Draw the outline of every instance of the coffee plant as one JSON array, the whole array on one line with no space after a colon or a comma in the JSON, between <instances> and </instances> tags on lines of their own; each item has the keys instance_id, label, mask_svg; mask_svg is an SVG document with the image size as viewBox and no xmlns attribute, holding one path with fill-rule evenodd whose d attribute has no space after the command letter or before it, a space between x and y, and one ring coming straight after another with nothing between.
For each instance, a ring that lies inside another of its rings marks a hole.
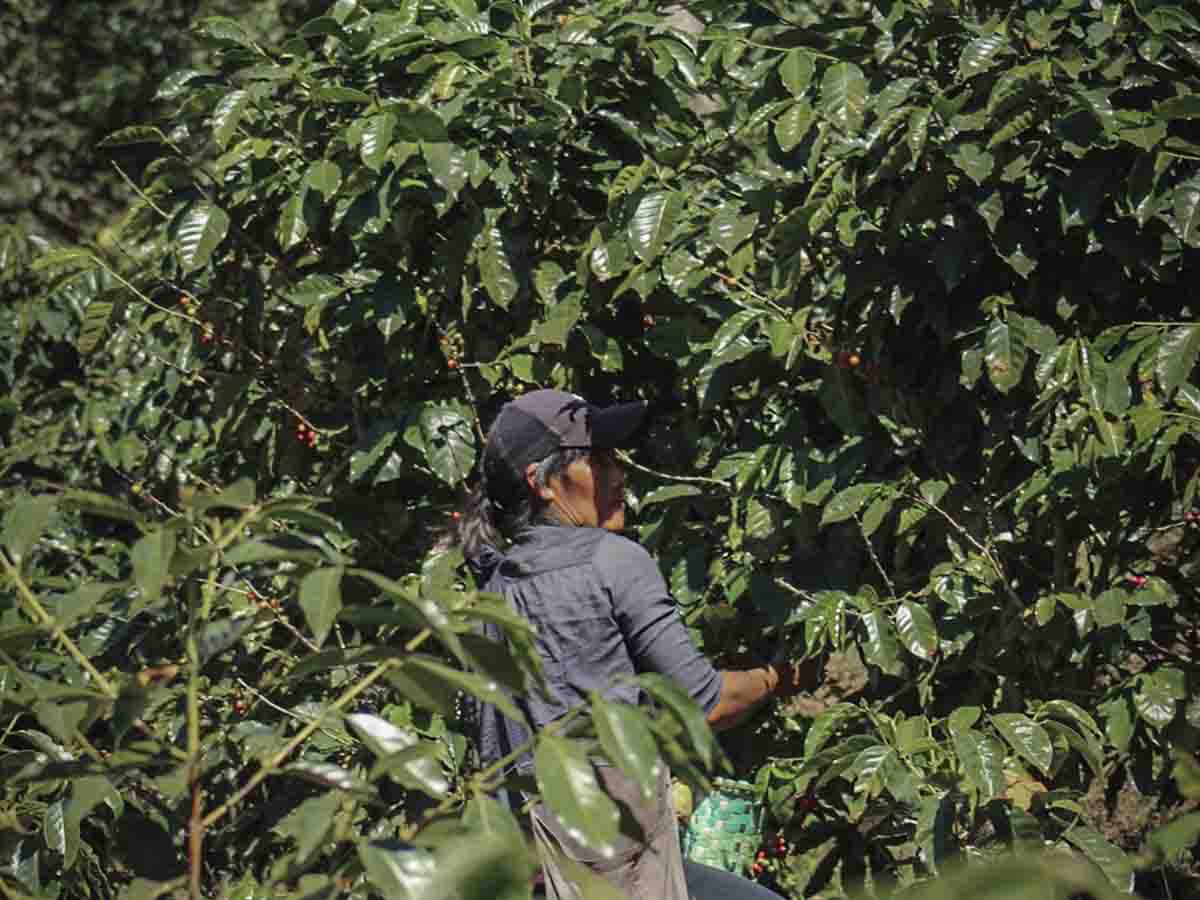
<instances>
[{"instance_id":1,"label":"coffee plant","mask_svg":"<svg viewBox=\"0 0 1200 900\"><path fill-rule=\"evenodd\" d=\"M786 895L958 896L987 884L999 896L1189 896L1197 872L1200 724L1197 617L1200 311L1188 291L1200 274L1200 19L1187 3L1151 0L696 2L683 9L645 0L339 0L279 19L263 12L199 17L187 64L170 67L152 100L163 112L108 134L101 149L137 160L121 215L75 237L18 222L0 235L0 483L4 504L0 647L0 888L16 897L528 897L533 860L514 817L491 794L502 785L541 795L595 846L613 840L620 812L592 781L581 736L647 785L662 762L696 785L718 764L759 786L780 848L756 873ZM645 677L665 717L595 701L534 739L537 779L523 781L474 763L461 698L471 694L507 708L538 679L527 627L494 598L475 592L450 536L492 415L507 398L541 385L571 389L599 402L644 398L652 411L643 441L628 459L632 534L655 553L696 639L721 666L759 661L782 643L827 660L821 688L717 738L671 685ZM481 620L504 628L504 645L477 636Z\"/></svg>"}]
</instances>

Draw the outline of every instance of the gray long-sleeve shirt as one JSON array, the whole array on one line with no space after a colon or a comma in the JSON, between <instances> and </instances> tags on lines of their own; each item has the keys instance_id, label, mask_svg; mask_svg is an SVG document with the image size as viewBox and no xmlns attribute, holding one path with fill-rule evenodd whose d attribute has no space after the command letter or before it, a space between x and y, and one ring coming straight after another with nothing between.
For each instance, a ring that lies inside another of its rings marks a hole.
<instances>
[{"instance_id":1,"label":"gray long-sleeve shirt","mask_svg":"<svg viewBox=\"0 0 1200 900\"><path fill-rule=\"evenodd\" d=\"M528 528L514 545L483 574L482 589L503 595L513 609L537 627L536 645L549 688L545 695L535 692L518 701L535 729L540 729L577 706L587 703L592 690L614 701L639 704L641 690L633 683L614 684L618 677L653 671L674 679L707 713L718 703L721 676L693 644L656 563L644 548L630 540L598 528L541 525ZM525 728L490 705L478 706L479 749L484 765L501 759L529 739ZM514 766L520 771L529 771L533 757L526 752ZM499 640L499 629L489 625L484 632Z\"/></svg>"}]
</instances>

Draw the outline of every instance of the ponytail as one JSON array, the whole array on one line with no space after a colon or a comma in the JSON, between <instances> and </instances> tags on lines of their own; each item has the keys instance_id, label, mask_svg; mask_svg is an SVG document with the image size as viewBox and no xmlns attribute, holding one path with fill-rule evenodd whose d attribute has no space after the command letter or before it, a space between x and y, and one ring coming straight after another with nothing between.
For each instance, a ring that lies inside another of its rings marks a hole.
<instances>
[{"instance_id":1,"label":"ponytail","mask_svg":"<svg viewBox=\"0 0 1200 900\"><path fill-rule=\"evenodd\" d=\"M486 479L481 477L468 495L458 526L458 537L466 560L477 560L487 555L489 550L497 550L502 542L495 506L487 494Z\"/></svg>"},{"instance_id":2,"label":"ponytail","mask_svg":"<svg viewBox=\"0 0 1200 900\"><path fill-rule=\"evenodd\" d=\"M534 491L530 490L523 478L518 481L511 469L485 452L478 480L466 499L459 521L457 536L466 560L477 575L486 574L498 561L506 543L531 524L544 519L545 505ZM532 479L537 487L545 486L553 476L561 476L572 462L588 455L589 450L572 448L555 451L538 463Z\"/></svg>"}]
</instances>

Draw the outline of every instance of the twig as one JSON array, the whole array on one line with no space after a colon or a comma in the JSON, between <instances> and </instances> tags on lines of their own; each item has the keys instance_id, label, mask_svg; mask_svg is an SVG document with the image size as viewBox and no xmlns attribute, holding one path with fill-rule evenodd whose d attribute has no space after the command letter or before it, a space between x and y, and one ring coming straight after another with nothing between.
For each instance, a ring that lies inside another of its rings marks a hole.
<instances>
[{"instance_id":1,"label":"twig","mask_svg":"<svg viewBox=\"0 0 1200 900\"><path fill-rule=\"evenodd\" d=\"M618 456L624 465L641 472L663 480L691 484L707 484L719 487L730 493L734 492L733 487L726 482L716 479L700 476L683 476L667 474L642 465L633 460L626 452L618 450Z\"/></svg>"},{"instance_id":2,"label":"twig","mask_svg":"<svg viewBox=\"0 0 1200 900\"><path fill-rule=\"evenodd\" d=\"M0 561L6 574L14 582L19 597L25 604L37 623L51 632L52 636L61 643L66 651L95 682L102 692L112 699L116 699L119 693L95 667L91 661L40 604L21 576L19 570L9 559L7 551L0 551Z\"/></svg>"},{"instance_id":3,"label":"twig","mask_svg":"<svg viewBox=\"0 0 1200 900\"><path fill-rule=\"evenodd\" d=\"M288 744L266 761L254 775L235 793L201 820L200 825L202 829L210 828L250 794L258 785L277 770L283 762L315 732L319 729L329 715L340 711L369 688L398 663L395 659L389 659L381 663L363 679L343 693L340 697L322 711L320 715L298 732ZM424 629L406 645L405 650L412 653L433 634L429 629Z\"/></svg>"},{"instance_id":4,"label":"twig","mask_svg":"<svg viewBox=\"0 0 1200 900\"><path fill-rule=\"evenodd\" d=\"M867 535L863 526L861 516L856 515L855 520L858 526L859 532L863 539L871 559L877 570L881 576L892 598L897 600L899 599L893 582L879 559L869 535Z\"/></svg>"}]
</instances>

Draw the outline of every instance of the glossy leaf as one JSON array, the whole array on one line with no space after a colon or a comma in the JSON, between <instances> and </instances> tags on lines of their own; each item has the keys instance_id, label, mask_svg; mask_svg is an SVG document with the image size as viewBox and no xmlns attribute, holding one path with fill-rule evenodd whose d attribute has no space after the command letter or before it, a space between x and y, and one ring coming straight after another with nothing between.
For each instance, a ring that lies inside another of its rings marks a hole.
<instances>
[{"instance_id":1,"label":"glossy leaf","mask_svg":"<svg viewBox=\"0 0 1200 900\"><path fill-rule=\"evenodd\" d=\"M559 737L544 734L539 737L534 757L534 762L538 785L544 802L555 812L572 835L601 854L611 851L619 834L619 813L615 804L602 789L595 775L593 766L580 745Z\"/></svg>"},{"instance_id":2,"label":"glossy leaf","mask_svg":"<svg viewBox=\"0 0 1200 900\"><path fill-rule=\"evenodd\" d=\"M422 152L436 183L449 194L451 198L455 198L467 183L469 177L467 153L458 145L448 142L422 143Z\"/></svg>"},{"instance_id":3,"label":"glossy leaf","mask_svg":"<svg viewBox=\"0 0 1200 900\"><path fill-rule=\"evenodd\" d=\"M719 747L714 737L703 712L689 696L682 690L676 682L658 674L650 673L639 676L639 683L659 702L667 709L684 728L691 739L692 745L705 767L711 769L718 759Z\"/></svg>"},{"instance_id":4,"label":"glossy leaf","mask_svg":"<svg viewBox=\"0 0 1200 900\"><path fill-rule=\"evenodd\" d=\"M891 622L882 610L872 610L863 614L862 621L867 636L863 644L864 658L866 662L877 666L885 672L893 673L898 663L898 647L895 630Z\"/></svg>"},{"instance_id":5,"label":"glossy leaf","mask_svg":"<svg viewBox=\"0 0 1200 900\"><path fill-rule=\"evenodd\" d=\"M249 107L250 95L248 91L243 89L237 89L228 93L217 105L213 113L213 136L218 146L224 148L228 146Z\"/></svg>"},{"instance_id":6,"label":"glossy leaf","mask_svg":"<svg viewBox=\"0 0 1200 900\"><path fill-rule=\"evenodd\" d=\"M998 30L992 34L978 38L970 42L964 49L959 61L959 78L964 79L972 77L985 71L993 66L997 58L1007 46L1007 40L1002 30Z\"/></svg>"},{"instance_id":7,"label":"glossy leaf","mask_svg":"<svg viewBox=\"0 0 1200 900\"><path fill-rule=\"evenodd\" d=\"M1163 391L1168 394L1172 393L1188 380L1200 354L1200 325L1183 325L1172 329L1164 335L1159 346L1156 362L1156 374Z\"/></svg>"},{"instance_id":8,"label":"glossy leaf","mask_svg":"<svg viewBox=\"0 0 1200 900\"><path fill-rule=\"evenodd\" d=\"M1105 839L1098 831L1084 824L1076 824L1065 833L1065 838L1082 852L1099 867L1118 890L1125 891L1133 891L1134 875L1132 863L1123 851Z\"/></svg>"},{"instance_id":9,"label":"glossy leaf","mask_svg":"<svg viewBox=\"0 0 1200 900\"><path fill-rule=\"evenodd\" d=\"M181 266L186 273L203 268L210 263L213 253L226 236L230 225L229 215L221 208L211 203L200 202L193 205L180 220L175 236Z\"/></svg>"},{"instance_id":10,"label":"glossy leaf","mask_svg":"<svg viewBox=\"0 0 1200 900\"><path fill-rule=\"evenodd\" d=\"M610 760L640 787L643 797L648 801L654 796L663 765L660 759L654 738L639 709L623 704L610 702L597 694L592 697L592 716L600 743Z\"/></svg>"},{"instance_id":11,"label":"glossy leaf","mask_svg":"<svg viewBox=\"0 0 1200 900\"><path fill-rule=\"evenodd\" d=\"M925 607L909 601L905 601L896 607L894 615L895 626L901 642L910 653L922 659L930 659L938 648L938 634L931 615Z\"/></svg>"},{"instance_id":12,"label":"glossy leaf","mask_svg":"<svg viewBox=\"0 0 1200 900\"><path fill-rule=\"evenodd\" d=\"M391 144L396 125L396 118L393 113L385 112L370 117L362 131L360 149L362 163L376 173L381 170Z\"/></svg>"},{"instance_id":13,"label":"glossy leaf","mask_svg":"<svg viewBox=\"0 0 1200 900\"><path fill-rule=\"evenodd\" d=\"M430 682L447 695L452 696L460 691L465 691L485 703L492 704L514 721L521 722L525 717L500 684L488 677L455 669L433 659L421 656L412 656L405 659L400 668L402 672L415 676L424 681Z\"/></svg>"},{"instance_id":14,"label":"glossy leaf","mask_svg":"<svg viewBox=\"0 0 1200 900\"><path fill-rule=\"evenodd\" d=\"M862 70L855 63L841 62L827 67L822 80L820 96L820 111L828 119L850 134L856 134L861 131L866 108L867 94L867 80Z\"/></svg>"},{"instance_id":15,"label":"glossy leaf","mask_svg":"<svg viewBox=\"0 0 1200 900\"><path fill-rule=\"evenodd\" d=\"M304 577L300 583L299 604L304 614L317 646L323 644L342 607L341 581L344 573L341 568L325 568L315 570Z\"/></svg>"},{"instance_id":16,"label":"glossy leaf","mask_svg":"<svg viewBox=\"0 0 1200 900\"><path fill-rule=\"evenodd\" d=\"M807 92L815 73L815 64L812 56L804 50L798 48L790 51L782 58L778 68L780 79L793 97L799 99Z\"/></svg>"},{"instance_id":17,"label":"glossy leaf","mask_svg":"<svg viewBox=\"0 0 1200 900\"><path fill-rule=\"evenodd\" d=\"M134 577L140 593L137 606L143 606L157 601L167 580L172 557L175 551L176 541L175 532L164 528L154 531L140 539L134 546L131 553Z\"/></svg>"},{"instance_id":18,"label":"glossy leaf","mask_svg":"<svg viewBox=\"0 0 1200 900\"><path fill-rule=\"evenodd\" d=\"M662 254L683 206L683 198L675 191L653 190L643 195L638 202L628 225L627 234L630 245L639 258L646 262L652 262Z\"/></svg>"},{"instance_id":19,"label":"glossy leaf","mask_svg":"<svg viewBox=\"0 0 1200 900\"><path fill-rule=\"evenodd\" d=\"M49 524L55 512L56 502L52 495L47 494L35 496L22 496L5 513L3 519L3 529L0 541L14 560L18 562L23 559L36 543Z\"/></svg>"},{"instance_id":20,"label":"glossy leaf","mask_svg":"<svg viewBox=\"0 0 1200 900\"><path fill-rule=\"evenodd\" d=\"M1050 736L1043 727L1026 716L1018 714L998 713L992 715L991 720L1000 732L1018 754L1047 775L1051 774L1054 753Z\"/></svg>"},{"instance_id":21,"label":"glossy leaf","mask_svg":"<svg viewBox=\"0 0 1200 900\"><path fill-rule=\"evenodd\" d=\"M846 520L856 515L864 505L879 489L878 484L860 484L851 486L837 493L825 506L822 512L821 522L822 526Z\"/></svg>"},{"instance_id":22,"label":"glossy leaf","mask_svg":"<svg viewBox=\"0 0 1200 900\"><path fill-rule=\"evenodd\" d=\"M517 295L519 285L512 261L505 243L505 234L497 223L486 230L478 258L480 274L488 294L496 305L506 310Z\"/></svg>"},{"instance_id":23,"label":"glossy leaf","mask_svg":"<svg viewBox=\"0 0 1200 900\"><path fill-rule=\"evenodd\" d=\"M1193 180L1180 185L1175 189L1173 201L1177 230L1182 241L1193 247L1200 247L1200 180Z\"/></svg>"},{"instance_id":24,"label":"glossy leaf","mask_svg":"<svg viewBox=\"0 0 1200 900\"><path fill-rule=\"evenodd\" d=\"M985 337L985 360L989 377L993 385L1005 395L1020 383L1027 359L1027 353L1023 328L1014 321L1006 321L998 318L992 320Z\"/></svg>"},{"instance_id":25,"label":"glossy leaf","mask_svg":"<svg viewBox=\"0 0 1200 900\"><path fill-rule=\"evenodd\" d=\"M997 796L1003 791L1005 786L1003 770L1004 751L1001 745L989 736L973 729L968 729L954 736L954 747L965 776L978 792L980 803L985 803Z\"/></svg>"}]
</instances>

